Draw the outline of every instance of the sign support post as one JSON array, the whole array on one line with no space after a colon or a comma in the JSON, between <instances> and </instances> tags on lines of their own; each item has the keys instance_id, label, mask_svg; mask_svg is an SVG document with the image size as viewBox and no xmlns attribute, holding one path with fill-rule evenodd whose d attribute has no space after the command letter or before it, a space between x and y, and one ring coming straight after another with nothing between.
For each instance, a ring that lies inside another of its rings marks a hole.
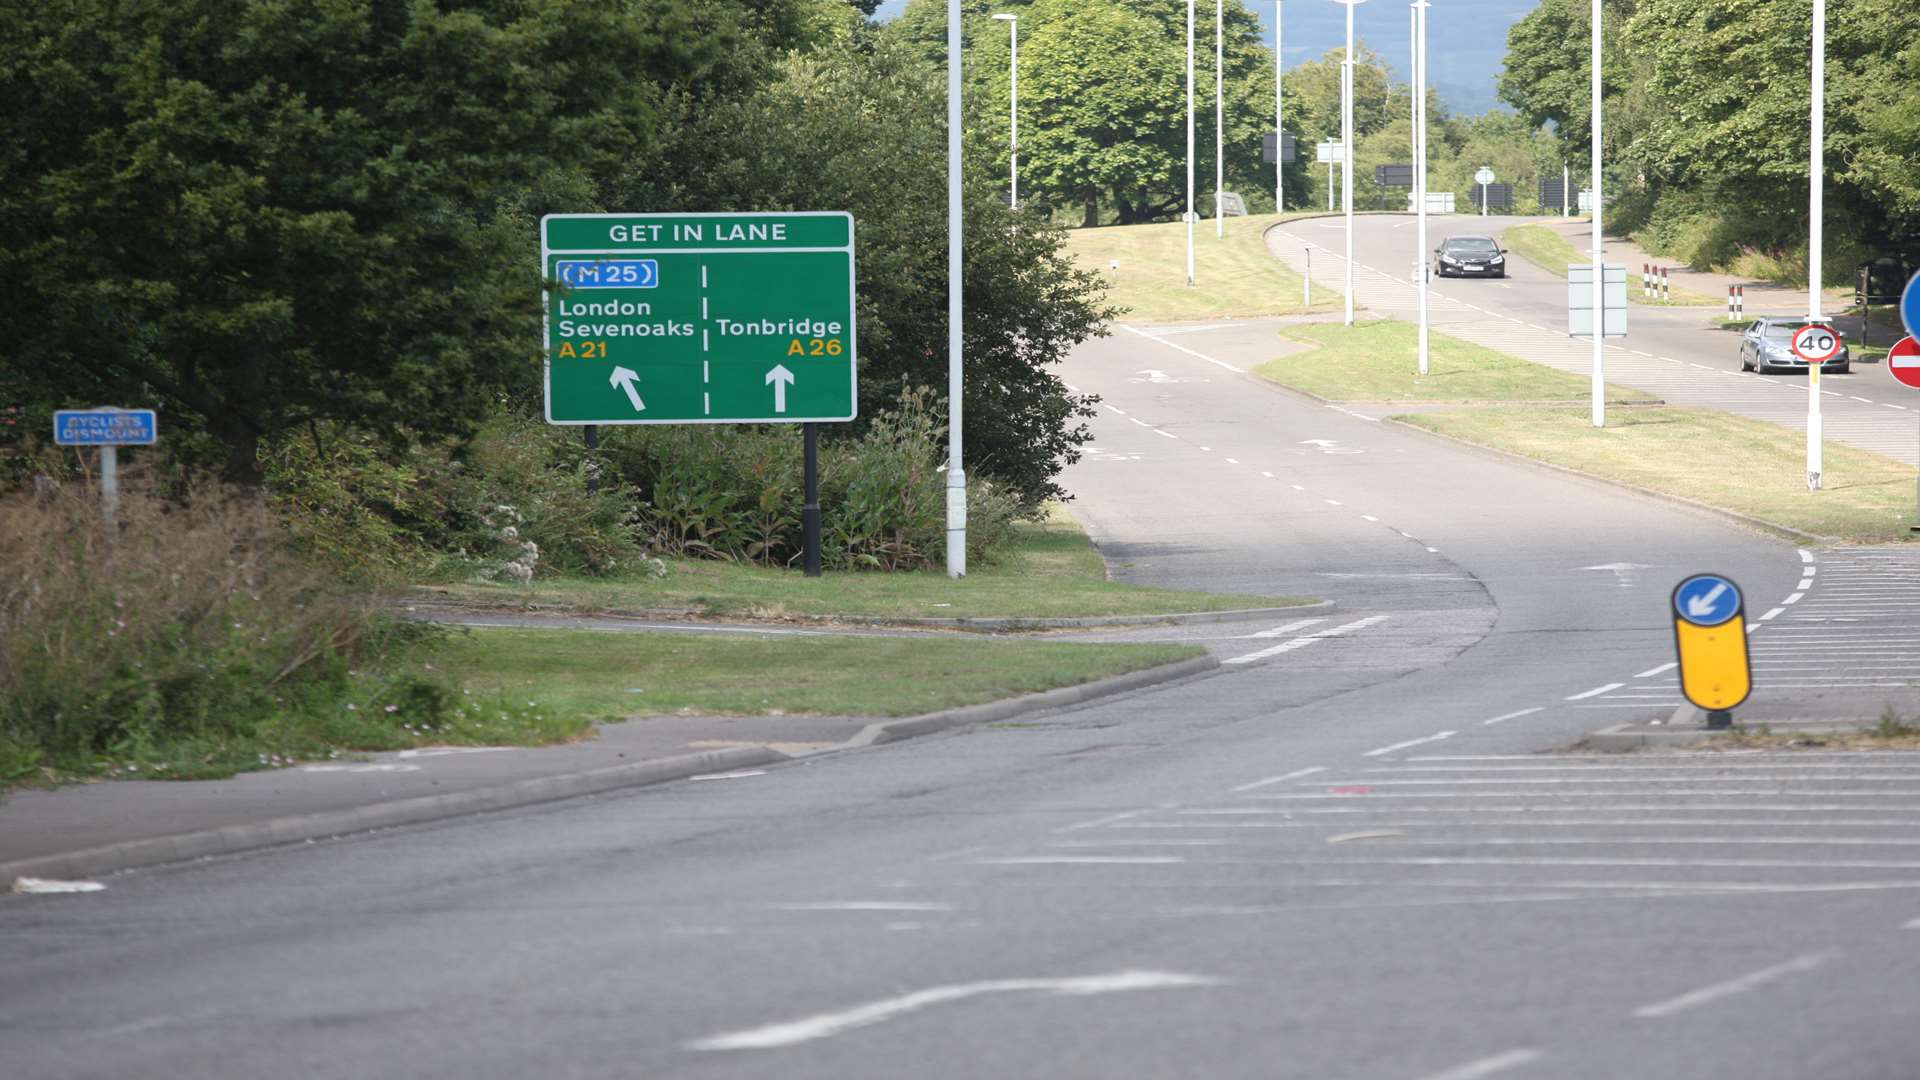
<instances>
[{"instance_id":1,"label":"sign support post","mask_svg":"<svg viewBox=\"0 0 1920 1080\"><path fill-rule=\"evenodd\" d=\"M818 424L810 422L803 425L804 441L804 496L802 530L804 576L811 578L820 578L822 552L821 531L822 525L819 488L818 463Z\"/></svg>"},{"instance_id":2,"label":"sign support post","mask_svg":"<svg viewBox=\"0 0 1920 1080\"><path fill-rule=\"evenodd\" d=\"M1887 359L1887 370L1895 380L1906 386L1920 389L1920 341L1910 335L1900 339L1890 348ZM1917 468L1915 486L1916 511L1914 525L1910 526L1910 531L1920 533L1920 469ZM1908 289L1909 298L1920 299L1920 288L1910 285ZM1920 449L1920 420L1916 422L1916 446ZM1920 284L1920 275L1916 275L1915 281Z\"/></svg>"}]
</instances>

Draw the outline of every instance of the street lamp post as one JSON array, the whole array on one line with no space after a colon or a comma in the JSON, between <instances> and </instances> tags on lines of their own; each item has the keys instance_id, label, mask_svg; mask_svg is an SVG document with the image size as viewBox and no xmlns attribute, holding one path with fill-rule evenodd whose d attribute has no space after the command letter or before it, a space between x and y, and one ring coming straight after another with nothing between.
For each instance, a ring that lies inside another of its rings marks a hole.
<instances>
[{"instance_id":1,"label":"street lamp post","mask_svg":"<svg viewBox=\"0 0 1920 1080\"><path fill-rule=\"evenodd\" d=\"M961 69L962 61L961 0L948 0L948 141L948 279L949 411L948 422L949 450L946 490L946 567L949 577L960 578L966 575L966 496L962 438L963 403L962 348L963 305L962 126Z\"/></svg>"},{"instance_id":2,"label":"street lamp post","mask_svg":"<svg viewBox=\"0 0 1920 1080\"><path fill-rule=\"evenodd\" d=\"M1426 23L1428 0L1416 0L1410 5L1415 17L1414 77L1415 95L1413 105L1414 177L1417 226L1417 241L1415 269L1418 285L1418 373L1423 376L1429 374L1429 324L1428 283L1429 279L1427 215L1426 46Z\"/></svg>"},{"instance_id":3,"label":"street lamp post","mask_svg":"<svg viewBox=\"0 0 1920 1080\"><path fill-rule=\"evenodd\" d=\"M1275 26L1274 61L1275 95L1275 130L1276 134L1275 149L1275 201L1276 213L1284 212L1283 175L1284 140L1282 84L1283 64L1282 35L1282 0L1274 0Z\"/></svg>"},{"instance_id":4,"label":"street lamp post","mask_svg":"<svg viewBox=\"0 0 1920 1080\"><path fill-rule=\"evenodd\" d=\"M1215 201L1217 238L1224 236L1224 215L1222 201L1224 185L1224 81L1223 62L1224 0L1215 0L1216 14L1216 53L1215 62L1216 84L1216 186Z\"/></svg>"},{"instance_id":5,"label":"street lamp post","mask_svg":"<svg viewBox=\"0 0 1920 1080\"><path fill-rule=\"evenodd\" d=\"M1605 427L1604 364L1603 356L1604 326L1603 287L1605 274L1602 231L1602 0L1591 0L1591 39L1590 43L1591 99L1590 149L1592 198L1591 243L1592 271L1592 350L1590 400L1591 424L1597 428Z\"/></svg>"},{"instance_id":6,"label":"street lamp post","mask_svg":"<svg viewBox=\"0 0 1920 1080\"><path fill-rule=\"evenodd\" d=\"M1192 286L1196 282L1194 245L1195 201L1195 175L1194 171L1195 139L1194 87L1195 0L1187 0L1186 96L1187 109L1186 124L1186 195L1185 218L1187 253L1187 285Z\"/></svg>"},{"instance_id":7,"label":"street lamp post","mask_svg":"<svg viewBox=\"0 0 1920 1080\"><path fill-rule=\"evenodd\" d=\"M1017 209L1018 204L1018 36L1017 32L1018 14L997 13L992 16L993 20L1008 22L1010 31L1010 134L1009 138L1010 154L1010 207Z\"/></svg>"},{"instance_id":8,"label":"street lamp post","mask_svg":"<svg viewBox=\"0 0 1920 1080\"><path fill-rule=\"evenodd\" d=\"M1821 286L1822 276L1824 148L1824 60L1826 29L1826 0L1813 0L1809 201L1810 213L1808 322L1822 322ZM1820 395L1820 363L1809 361L1806 467L1808 489L1815 492L1823 487L1822 423Z\"/></svg>"},{"instance_id":9,"label":"street lamp post","mask_svg":"<svg viewBox=\"0 0 1920 1080\"><path fill-rule=\"evenodd\" d=\"M1350 326L1354 324L1354 211L1352 197L1352 174L1354 166L1353 120L1354 66L1354 8L1365 0L1335 0L1346 7L1346 41L1342 69L1342 160L1341 177L1342 199L1345 216L1345 289L1344 324Z\"/></svg>"}]
</instances>

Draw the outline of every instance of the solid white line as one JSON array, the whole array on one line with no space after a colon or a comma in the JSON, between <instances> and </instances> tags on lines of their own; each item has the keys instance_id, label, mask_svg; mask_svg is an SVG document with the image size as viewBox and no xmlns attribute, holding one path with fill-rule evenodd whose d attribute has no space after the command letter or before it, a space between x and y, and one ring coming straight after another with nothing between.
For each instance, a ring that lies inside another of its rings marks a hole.
<instances>
[{"instance_id":1,"label":"solid white line","mask_svg":"<svg viewBox=\"0 0 1920 1080\"><path fill-rule=\"evenodd\" d=\"M1821 965L1833 956L1832 952L1806 954L1793 960L1687 993L1674 998L1635 1009L1632 1015L1643 1018L1662 1018L1734 995L1750 991L1787 975L1811 970Z\"/></svg>"},{"instance_id":2,"label":"solid white line","mask_svg":"<svg viewBox=\"0 0 1920 1080\"><path fill-rule=\"evenodd\" d=\"M1509 720L1529 715L1543 711L1544 707L1532 707L1500 715L1490 719L1482 721L1482 726L1489 726Z\"/></svg>"},{"instance_id":3,"label":"solid white line","mask_svg":"<svg viewBox=\"0 0 1920 1080\"><path fill-rule=\"evenodd\" d=\"M1255 639L1278 637L1324 621L1324 618L1307 618L1284 624L1280 626L1250 634L1244 637Z\"/></svg>"},{"instance_id":4,"label":"solid white line","mask_svg":"<svg viewBox=\"0 0 1920 1080\"><path fill-rule=\"evenodd\" d=\"M1156 341L1165 346L1187 354L1230 371L1244 374L1244 369L1206 355L1190 348L1164 339L1131 326L1120 324L1123 329L1140 336Z\"/></svg>"},{"instance_id":5,"label":"solid white line","mask_svg":"<svg viewBox=\"0 0 1920 1080\"><path fill-rule=\"evenodd\" d=\"M1285 774L1256 781L1231 788L1231 792L1242 792L1292 780L1325 771L1325 766L1315 766L1299 769Z\"/></svg>"},{"instance_id":6,"label":"solid white line","mask_svg":"<svg viewBox=\"0 0 1920 1080\"><path fill-rule=\"evenodd\" d=\"M1564 700L1569 701L1576 701L1597 696L1619 688L1625 684L1616 682L1607 684L1579 693L1567 696Z\"/></svg>"},{"instance_id":7,"label":"solid white line","mask_svg":"<svg viewBox=\"0 0 1920 1080\"><path fill-rule=\"evenodd\" d=\"M1457 732L1451 731L1443 731L1434 735L1405 741L1365 752L1362 756L1371 757L1378 756L1415 746L1442 740L1452 737Z\"/></svg>"},{"instance_id":8,"label":"solid white line","mask_svg":"<svg viewBox=\"0 0 1920 1080\"><path fill-rule=\"evenodd\" d=\"M998 980L940 986L797 1020L715 1035L686 1044L688 1050L707 1051L774 1049L838 1035L851 1030L887 1021L934 1005L947 1004L989 993L1040 992L1063 996L1077 996L1152 989L1189 988L1216 985L1220 980L1178 973L1147 971L1125 971L1112 974L1063 978L1030 978Z\"/></svg>"},{"instance_id":9,"label":"solid white line","mask_svg":"<svg viewBox=\"0 0 1920 1080\"><path fill-rule=\"evenodd\" d=\"M1175 864L1183 862L1183 858L1171 856L1009 856L977 859L973 861L979 865L1084 865L1105 864L1128 865L1154 865Z\"/></svg>"},{"instance_id":10,"label":"solid white line","mask_svg":"<svg viewBox=\"0 0 1920 1080\"><path fill-rule=\"evenodd\" d=\"M1637 674L1633 677L1637 679L1651 677L1673 669L1677 667L1677 662L1669 662Z\"/></svg>"},{"instance_id":11,"label":"solid white line","mask_svg":"<svg viewBox=\"0 0 1920 1080\"><path fill-rule=\"evenodd\" d=\"M770 904L774 910L791 911L897 911L929 912L954 910L950 904L933 902L877 901L813 902Z\"/></svg>"},{"instance_id":12,"label":"solid white line","mask_svg":"<svg viewBox=\"0 0 1920 1080\"><path fill-rule=\"evenodd\" d=\"M1539 1060L1542 1056L1540 1051L1529 1049L1517 1049L1476 1061L1423 1078L1423 1080L1477 1080Z\"/></svg>"}]
</instances>

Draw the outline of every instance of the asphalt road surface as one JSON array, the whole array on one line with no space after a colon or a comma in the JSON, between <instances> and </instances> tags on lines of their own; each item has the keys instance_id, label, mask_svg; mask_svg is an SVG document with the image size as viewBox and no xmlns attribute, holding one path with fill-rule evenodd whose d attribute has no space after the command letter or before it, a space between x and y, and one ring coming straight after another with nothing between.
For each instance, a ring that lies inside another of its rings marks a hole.
<instances>
[{"instance_id":1,"label":"asphalt road surface","mask_svg":"<svg viewBox=\"0 0 1920 1080\"><path fill-rule=\"evenodd\" d=\"M1465 1080L1482 1077L1907 1078L1919 1068L1920 756L1600 756L1549 752L1606 723L1671 707L1667 698L1605 701L1624 689L1659 685L1671 649L1666 593L1684 573L1713 569L1741 583L1754 613L1795 593L1820 601L1824 557L1715 519L1312 404L1236 373L1271 346L1265 327L1120 331L1073 356L1068 381L1106 396L1094 451L1067 476L1081 512L1121 575L1140 582L1334 598L1339 607L1293 621L1187 629L1225 661L1217 673L1019 722L798 762L761 772L114 877L98 895L0 898L0 1060L8 1077L1348 1077Z\"/></svg>"},{"instance_id":2,"label":"asphalt road surface","mask_svg":"<svg viewBox=\"0 0 1920 1080\"><path fill-rule=\"evenodd\" d=\"M1629 304L1627 336L1609 340L1604 362L1608 382L1653 392L1673 404L1712 407L1805 431L1808 391L1805 374L1759 375L1740 371L1737 334L1714 326L1724 306L1664 307ZM1510 353L1584 375L1591 370L1591 344L1567 338L1567 281L1510 252L1507 278L1435 278L1430 289L1430 317L1436 329ZM1821 377L1824 436L1914 464L1920 461L1920 395L1894 381L1881 364L1854 364L1852 374ZM1368 215L1355 218L1355 297L1371 313L1411 321L1418 306L1411 268L1417 246L1415 218L1396 215ZM1312 246L1312 270L1317 285L1344 288L1345 225L1340 217L1293 221L1268 233L1269 249L1298 272L1307 266L1307 246ZM1540 219L1460 216L1429 217L1430 248L1451 234L1500 236L1507 227ZM1638 267L1630 267L1629 290L1639 289ZM1749 311L1753 314L1804 314L1804 307L1794 311Z\"/></svg>"}]
</instances>

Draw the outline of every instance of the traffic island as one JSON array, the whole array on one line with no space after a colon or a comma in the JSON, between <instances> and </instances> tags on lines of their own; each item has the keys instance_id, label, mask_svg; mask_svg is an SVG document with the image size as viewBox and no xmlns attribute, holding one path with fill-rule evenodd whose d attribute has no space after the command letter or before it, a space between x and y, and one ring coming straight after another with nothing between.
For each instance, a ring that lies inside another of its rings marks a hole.
<instances>
[{"instance_id":1,"label":"traffic island","mask_svg":"<svg viewBox=\"0 0 1920 1080\"><path fill-rule=\"evenodd\" d=\"M1714 750L1920 750L1920 717L1905 717L1887 705L1876 714L1866 710L1846 716L1830 715L1831 706L1777 710L1768 715L1736 716L1731 726L1724 728L1709 727L1707 713L1690 705L1679 708L1669 715L1613 725L1590 734L1570 748L1576 751L1622 752L1689 747Z\"/></svg>"}]
</instances>

